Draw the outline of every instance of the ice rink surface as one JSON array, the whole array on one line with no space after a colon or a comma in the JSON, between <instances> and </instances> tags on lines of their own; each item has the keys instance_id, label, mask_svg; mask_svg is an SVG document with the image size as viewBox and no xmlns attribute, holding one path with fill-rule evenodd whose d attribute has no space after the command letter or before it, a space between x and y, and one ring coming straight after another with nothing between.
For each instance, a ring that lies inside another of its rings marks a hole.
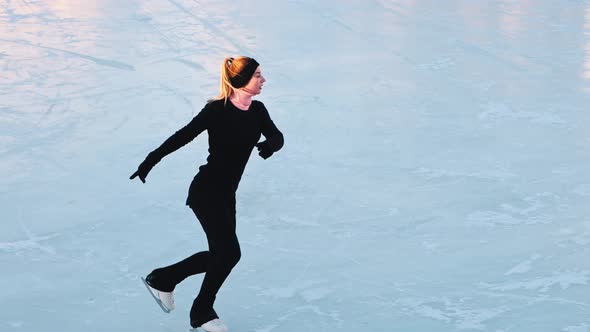
<instances>
[{"instance_id":1,"label":"ice rink surface","mask_svg":"<svg viewBox=\"0 0 590 332\"><path fill-rule=\"evenodd\" d=\"M326 1L54 0L0 0L0 331L188 331L188 312L203 277L190 278L176 288L177 310L169 315L160 312L138 277L207 247L201 227L184 203L190 181L207 156L206 133L156 166L144 184L127 179L146 155L199 112L207 100L218 93L220 63L225 56L241 54L256 57L267 79L261 99L285 137L285 148L266 161L253 153L238 190L237 219L243 257L218 295L216 309L231 331L272 332L331 331L434 332L459 331L526 332L590 332L590 1Z\"/></svg>"}]
</instances>

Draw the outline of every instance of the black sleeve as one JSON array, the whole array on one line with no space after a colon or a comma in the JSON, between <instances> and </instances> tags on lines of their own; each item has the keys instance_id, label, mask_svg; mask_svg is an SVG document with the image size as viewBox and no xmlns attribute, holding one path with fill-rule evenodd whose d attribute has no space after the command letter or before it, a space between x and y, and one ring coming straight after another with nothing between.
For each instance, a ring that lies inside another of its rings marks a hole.
<instances>
[{"instance_id":1,"label":"black sleeve","mask_svg":"<svg viewBox=\"0 0 590 332\"><path fill-rule=\"evenodd\" d=\"M279 151L283 147L284 143L284 139L283 135L276 126L272 120L267 110L264 105L260 102L262 114L262 133L266 139L266 143L270 148L274 152Z\"/></svg>"},{"instance_id":2,"label":"black sleeve","mask_svg":"<svg viewBox=\"0 0 590 332\"><path fill-rule=\"evenodd\" d=\"M156 163L169 154L177 150L190 142L201 133L208 128L211 120L213 110L209 107L209 103L186 125L171 136L155 150L151 152L148 156L149 159Z\"/></svg>"}]
</instances>

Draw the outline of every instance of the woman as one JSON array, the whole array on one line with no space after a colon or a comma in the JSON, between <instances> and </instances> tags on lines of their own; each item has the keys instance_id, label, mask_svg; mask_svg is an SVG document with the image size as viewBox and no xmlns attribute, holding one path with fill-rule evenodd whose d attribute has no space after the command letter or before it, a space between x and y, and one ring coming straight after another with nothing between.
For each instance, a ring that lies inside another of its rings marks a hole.
<instances>
[{"instance_id":1,"label":"woman","mask_svg":"<svg viewBox=\"0 0 590 332\"><path fill-rule=\"evenodd\" d=\"M206 234L209 250L197 253L175 264L154 270L142 281L165 312L169 312L174 309L173 291L176 285L189 276L201 273L205 274L200 291L193 303L190 313L190 323L193 328L200 327L206 331L215 332L227 331L225 324L220 320L213 307L217 292L240 258L241 252L236 233L236 222L235 195L242 175L253 148L257 147L260 156L266 160L283 146L283 136L271 119L268 112L262 102L252 100L253 96L260 94L265 81L258 63L252 58L246 57L224 58L221 70L221 91L217 97L209 101L201 111L185 126L172 135L159 147L150 153L130 178L138 177L143 182L151 169L164 157L188 143L204 131L208 130L209 154L206 164L200 167L190 186L188 197L186 203L194 212ZM262 133L267 140L258 143Z\"/></svg>"}]
</instances>

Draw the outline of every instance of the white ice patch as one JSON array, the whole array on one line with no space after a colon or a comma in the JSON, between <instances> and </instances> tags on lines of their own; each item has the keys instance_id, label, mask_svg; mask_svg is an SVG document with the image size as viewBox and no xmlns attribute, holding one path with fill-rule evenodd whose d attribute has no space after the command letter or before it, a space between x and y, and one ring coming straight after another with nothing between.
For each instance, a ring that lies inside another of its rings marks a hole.
<instances>
[{"instance_id":1,"label":"white ice patch","mask_svg":"<svg viewBox=\"0 0 590 332\"><path fill-rule=\"evenodd\" d=\"M541 292L547 292L552 288L558 286L563 290L564 290L576 285L587 285L590 278L590 271L565 271L561 272L555 272L554 275L546 277L540 277L524 281L512 281L496 284L483 284L483 286L489 289L499 291L528 290L535 290Z\"/></svg>"},{"instance_id":2,"label":"white ice patch","mask_svg":"<svg viewBox=\"0 0 590 332\"><path fill-rule=\"evenodd\" d=\"M22 324L24 323L19 321L17 322L11 322L9 323L10 327L15 328L22 328L24 324Z\"/></svg>"},{"instance_id":3,"label":"white ice patch","mask_svg":"<svg viewBox=\"0 0 590 332\"><path fill-rule=\"evenodd\" d=\"M403 307L403 311L425 317L451 324L460 330L468 330L472 329L479 330L486 330L485 322L498 316L509 310L503 307L493 308L472 308L468 306L465 299L461 299L453 301L446 299L418 300L419 299L402 299L396 302Z\"/></svg>"},{"instance_id":4,"label":"white ice patch","mask_svg":"<svg viewBox=\"0 0 590 332\"><path fill-rule=\"evenodd\" d=\"M488 121L492 120L509 119L516 119L529 120L535 123L549 125L563 125L568 122L557 115L549 113L523 111L517 110L506 104L498 102L489 102L480 106L483 110L478 115L478 119Z\"/></svg>"},{"instance_id":5,"label":"white ice patch","mask_svg":"<svg viewBox=\"0 0 590 332\"><path fill-rule=\"evenodd\" d=\"M463 172L453 171L442 169L435 169L420 167L412 171L412 173L417 174L423 176L429 180L442 178L447 177L464 177L480 179L493 180L502 180L516 176L516 174L509 172L505 170L489 170L474 172Z\"/></svg>"},{"instance_id":6,"label":"white ice patch","mask_svg":"<svg viewBox=\"0 0 590 332\"><path fill-rule=\"evenodd\" d=\"M315 287L317 288L312 288L301 291L301 295L307 303L308 302L313 302L327 297L331 294L334 293L334 290L329 288L323 287Z\"/></svg>"},{"instance_id":7,"label":"white ice patch","mask_svg":"<svg viewBox=\"0 0 590 332\"><path fill-rule=\"evenodd\" d=\"M506 213L493 211L478 211L468 215L467 219L469 223L476 225L493 227L497 226L516 225L528 225L548 223L545 219L534 218L529 218L527 219Z\"/></svg>"},{"instance_id":8,"label":"white ice patch","mask_svg":"<svg viewBox=\"0 0 590 332\"><path fill-rule=\"evenodd\" d=\"M15 144L16 140L14 137L10 136L6 136L2 135L1 137L0 135L0 153L3 153L9 150L9 148Z\"/></svg>"},{"instance_id":9,"label":"white ice patch","mask_svg":"<svg viewBox=\"0 0 590 332\"><path fill-rule=\"evenodd\" d=\"M582 323L582 324L570 326L566 327L561 330L564 332L590 332L590 325L585 323Z\"/></svg>"},{"instance_id":10,"label":"white ice patch","mask_svg":"<svg viewBox=\"0 0 590 332\"><path fill-rule=\"evenodd\" d=\"M560 197L554 194L544 192L523 198L520 202L502 203L497 211L478 211L471 213L467 216L467 221L474 225L488 226L490 227L506 225L523 225L546 224L552 221L547 210L559 204Z\"/></svg>"},{"instance_id":11,"label":"white ice patch","mask_svg":"<svg viewBox=\"0 0 590 332\"><path fill-rule=\"evenodd\" d=\"M279 326L279 324L274 324L263 327L255 328L254 331L257 332L269 332L273 330Z\"/></svg>"},{"instance_id":12,"label":"white ice patch","mask_svg":"<svg viewBox=\"0 0 590 332\"><path fill-rule=\"evenodd\" d=\"M577 185L572 191L574 193L578 195L585 196L590 196L590 184L579 184L581 185Z\"/></svg>"},{"instance_id":13,"label":"white ice patch","mask_svg":"<svg viewBox=\"0 0 590 332\"><path fill-rule=\"evenodd\" d=\"M296 281L292 282L289 286L283 287L270 288L262 292L262 295L268 296L281 299L292 298L300 292L304 291L317 284L319 282L308 280L304 280L300 281ZM313 292L307 294L310 298L313 297Z\"/></svg>"}]
</instances>

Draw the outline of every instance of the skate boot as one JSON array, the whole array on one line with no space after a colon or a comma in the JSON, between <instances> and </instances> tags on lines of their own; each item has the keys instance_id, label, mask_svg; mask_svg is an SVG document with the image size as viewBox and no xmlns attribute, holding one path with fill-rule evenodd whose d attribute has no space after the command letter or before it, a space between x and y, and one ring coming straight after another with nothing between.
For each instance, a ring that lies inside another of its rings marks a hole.
<instances>
[{"instance_id":1,"label":"skate boot","mask_svg":"<svg viewBox=\"0 0 590 332\"><path fill-rule=\"evenodd\" d=\"M201 325L200 328L208 332L227 332L229 331L227 326L218 318L216 318Z\"/></svg>"},{"instance_id":2,"label":"skate boot","mask_svg":"<svg viewBox=\"0 0 590 332\"><path fill-rule=\"evenodd\" d=\"M176 308L175 307L173 289L166 288L161 286L158 279L157 274L155 269L153 272L148 275L144 280L143 276L141 279L144 284L156 302L161 308L164 312L169 313Z\"/></svg>"},{"instance_id":3,"label":"skate boot","mask_svg":"<svg viewBox=\"0 0 590 332\"><path fill-rule=\"evenodd\" d=\"M199 314L198 315L197 308L194 304L190 311L191 326L195 329L200 328L207 332L228 332L228 328L219 318L215 310L211 308L205 315Z\"/></svg>"}]
</instances>

